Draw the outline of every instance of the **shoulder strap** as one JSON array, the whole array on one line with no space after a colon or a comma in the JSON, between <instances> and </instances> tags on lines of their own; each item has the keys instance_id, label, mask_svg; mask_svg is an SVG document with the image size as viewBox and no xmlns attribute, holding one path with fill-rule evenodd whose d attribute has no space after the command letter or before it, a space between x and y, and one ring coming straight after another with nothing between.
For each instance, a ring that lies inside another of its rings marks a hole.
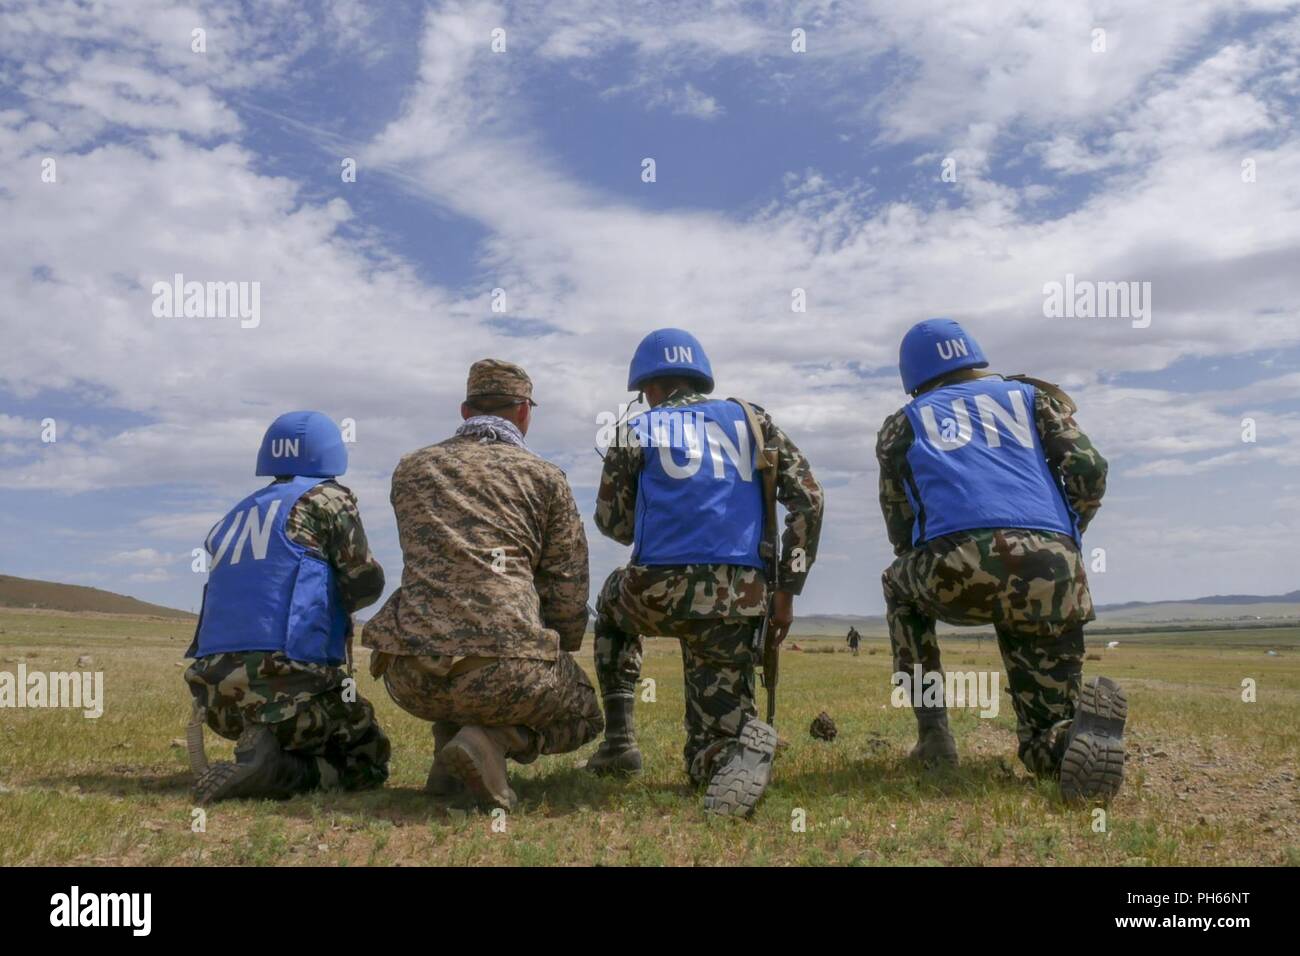
<instances>
[{"instance_id":1,"label":"shoulder strap","mask_svg":"<svg viewBox=\"0 0 1300 956\"><path fill-rule=\"evenodd\" d=\"M741 407L746 417L750 431L754 438L756 457L756 467L762 471L772 470L774 480L778 456L776 450L767 448L761 423L753 406L745 400L732 397L727 400L737 404Z\"/></svg>"},{"instance_id":2,"label":"shoulder strap","mask_svg":"<svg viewBox=\"0 0 1300 956\"><path fill-rule=\"evenodd\" d=\"M766 537L771 536L770 542L772 570L780 564L779 535L776 522L776 490L779 456L777 449L766 447L761 421L753 406L745 400L733 397L728 399L742 407L755 443L755 464L761 475L767 526Z\"/></svg>"},{"instance_id":3,"label":"shoulder strap","mask_svg":"<svg viewBox=\"0 0 1300 956\"><path fill-rule=\"evenodd\" d=\"M1074 402L1058 385L1023 374L1015 374L1002 376L1007 379L1029 384L1042 391L1063 404L1071 415L1077 411L1077 406Z\"/></svg>"}]
</instances>

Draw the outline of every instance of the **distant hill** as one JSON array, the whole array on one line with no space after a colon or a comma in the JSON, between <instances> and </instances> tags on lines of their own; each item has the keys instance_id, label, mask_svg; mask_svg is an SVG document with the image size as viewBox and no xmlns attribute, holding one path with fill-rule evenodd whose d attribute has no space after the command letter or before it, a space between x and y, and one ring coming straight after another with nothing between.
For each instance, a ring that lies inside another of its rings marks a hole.
<instances>
[{"instance_id":1,"label":"distant hill","mask_svg":"<svg viewBox=\"0 0 1300 956\"><path fill-rule=\"evenodd\" d=\"M149 603L127 596L90 587L20 578L0 574L0 607L21 608L35 608L75 612L146 615L180 619L192 619L196 616L185 611Z\"/></svg>"},{"instance_id":2,"label":"distant hill","mask_svg":"<svg viewBox=\"0 0 1300 956\"><path fill-rule=\"evenodd\" d=\"M1175 601L1143 602L1139 601L1097 606L1098 626L1122 627L1127 625L1146 626L1161 624L1220 624L1236 626L1257 626L1267 623L1300 618L1300 590L1285 594L1269 596L1245 595L1222 595ZM842 636L854 625L865 637L879 636L887 632L884 617L866 615L801 613L796 601L796 620L792 633L801 636ZM953 630L940 622L939 630L945 632Z\"/></svg>"},{"instance_id":3,"label":"distant hill","mask_svg":"<svg viewBox=\"0 0 1300 956\"><path fill-rule=\"evenodd\" d=\"M1167 623L1222 623L1237 626L1300 619L1300 590L1285 594L1268 596L1250 595L1220 595L1175 601L1137 602L1097 606L1098 624L1107 626L1144 625Z\"/></svg>"},{"instance_id":4,"label":"distant hill","mask_svg":"<svg viewBox=\"0 0 1300 956\"><path fill-rule=\"evenodd\" d=\"M796 599L794 633L801 635L823 635L844 637L852 625L862 634L883 632L886 627L884 615L869 615L801 613Z\"/></svg>"},{"instance_id":5,"label":"distant hill","mask_svg":"<svg viewBox=\"0 0 1300 956\"><path fill-rule=\"evenodd\" d=\"M1100 605L1096 608L1098 612L1109 612L1140 608L1158 607L1162 605L1181 604L1206 605L1245 605L1268 604L1300 604L1300 589L1285 594L1270 596L1246 595L1220 595L1171 601L1149 602L1136 601L1118 604Z\"/></svg>"}]
</instances>

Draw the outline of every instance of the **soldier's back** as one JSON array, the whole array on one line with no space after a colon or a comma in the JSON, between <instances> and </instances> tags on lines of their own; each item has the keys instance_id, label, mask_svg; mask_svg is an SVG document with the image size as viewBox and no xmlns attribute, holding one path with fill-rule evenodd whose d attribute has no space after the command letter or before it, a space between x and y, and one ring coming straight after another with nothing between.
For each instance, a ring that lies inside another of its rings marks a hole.
<instances>
[{"instance_id":1,"label":"soldier's back","mask_svg":"<svg viewBox=\"0 0 1300 956\"><path fill-rule=\"evenodd\" d=\"M407 653L555 658L557 637L543 626L533 574L544 548L548 514L556 496L568 487L562 470L525 449L503 442L484 442L460 435L405 455L394 472L391 499L397 518L404 563L401 589L366 628L366 644L392 652Z\"/></svg>"}]
</instances>

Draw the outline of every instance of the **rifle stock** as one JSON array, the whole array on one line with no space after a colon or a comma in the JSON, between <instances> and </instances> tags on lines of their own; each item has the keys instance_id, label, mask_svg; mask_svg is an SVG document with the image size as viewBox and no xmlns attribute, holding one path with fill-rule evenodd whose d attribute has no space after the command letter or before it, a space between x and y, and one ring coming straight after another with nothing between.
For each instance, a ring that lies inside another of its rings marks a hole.
<instances>
[{"instance_id":1,"label":"rifle stock","mask_svg":"<svg viewBox=\"0 0 1300 956\"><path fill-rule=\"evenodd\" d=\"M776 710L777 688L779 676L779 645L772 636L771 617L772 609L770 601L768 611L761 629L763 682L766 692L766 722L774 727Z\"/></svg>"}]
</instances>

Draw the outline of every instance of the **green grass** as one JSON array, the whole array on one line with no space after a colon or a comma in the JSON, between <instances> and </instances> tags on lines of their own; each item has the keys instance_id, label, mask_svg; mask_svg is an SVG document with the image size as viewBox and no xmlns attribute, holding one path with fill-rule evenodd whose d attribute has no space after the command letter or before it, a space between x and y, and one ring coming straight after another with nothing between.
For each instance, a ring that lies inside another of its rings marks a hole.
<instances>
[{"instance_id":1,"label":"green grass","mask_svg":"<svg viewBox=\"0 0 1300 956\"><path fill-rule=\"evenodd\" d=\"M400 711L359 665L357 677L394 744L392 775L386 789L362 794L317 793L282 803L227 803L208 810L205 833L194 833L182 736L190 707L177 662L190 637L185 622L0 610L0 669L69 670L84 653L105 673L106 713L97 721L63 710L0 710L0 864L495 865L687 865L1300 864L1296 760L1300 721L1300 629L1274 630L1243 647L1239 631L1105 637L1119 642L1086 667L1122 680L1131 697L1130 754L1124 791L1108 810L1105 833L1094 832L1092 810L1062 806L1052 785L1033 781L1015 759L1014 723L1007 700L992 721L963 710L952 717L963 761L958 772L924 773L902 760L914 737L911 713L889 707L889 653L875 640L855 659L830 642L797 639L815 653L786 652L777 725L790 744L778 757L774 782L752 822L706 818L682 771L680 654L669 640L649 641L645 674L657 681L657 702L637 704L646 774L630 782L595 779L579 769L589 750L511 769L523 805L495 833L491 815L456 810L421 793L433 746L428 725ZM949 669L996 669L1001 666L992 642L944 638ZM811 739L807 726L821 709L835 717L840 734L832 744ZM210 757L228 757L232 745L208 735ZM1258 701L1242 703L1241 681L1256 680ZM590 646L578 656L589 666Z\"/></svg>"}]
</instances>

